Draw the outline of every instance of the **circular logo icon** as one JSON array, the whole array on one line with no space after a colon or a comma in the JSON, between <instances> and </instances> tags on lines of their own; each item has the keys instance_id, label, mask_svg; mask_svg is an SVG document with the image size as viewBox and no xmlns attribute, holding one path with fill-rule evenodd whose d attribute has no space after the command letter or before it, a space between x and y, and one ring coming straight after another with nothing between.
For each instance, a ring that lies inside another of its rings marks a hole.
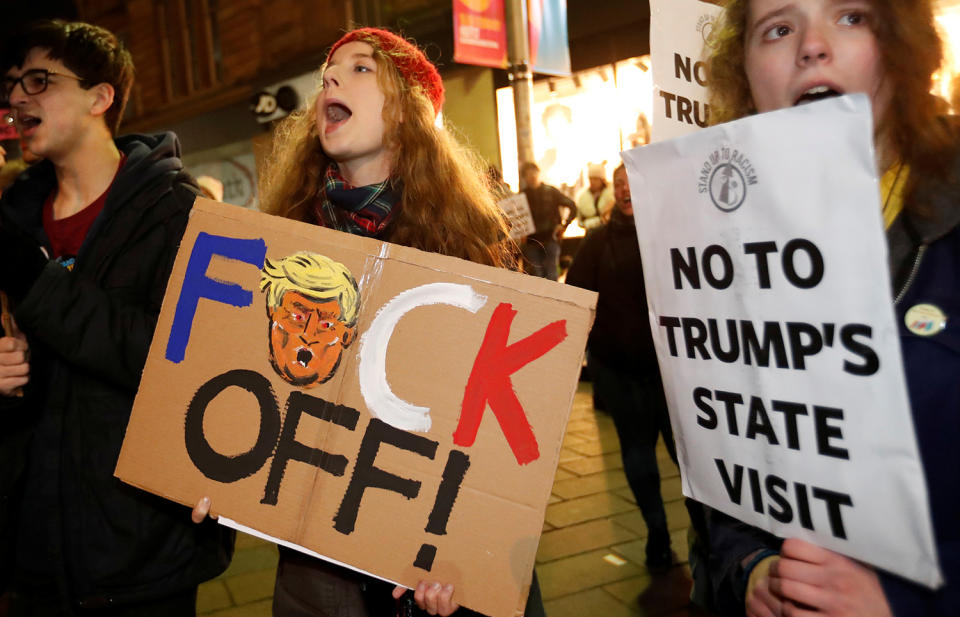
<instances>
[{"instance_id":1,"label":"circular logo icon","mask_svg":"<svg viewBox=\"0 0 960 617\"><path fill-rule=\"evenodd\" d=\"M250 109L256 116L268 116L273 114L277 109L277 100L274 95L266 91L262 91L254 94L250 101Z\"/></svg>"},{"instance_id":2,"label":"circular logo icon","mask_svg":"<svg viewBox=\"0 0 960 617\"><path fill-rule=\"evenodd\" d=\"M697 26L697 31L701 34L702 38L705 43L710 43L713 32L715 18L710 15L702 15L698 21Z\"/></svg>"},{"instance_id":3,"label":"circular logo icon","mask_svg":"<svg viewBox=\"0 0 960 617\"><path fill-rule=\"evenodd\" d=\"M722 211L729 212L735 210L741 206L746 196L746 183L743 175L737 167L729 163L723 163L716 166L710 177L709 186L709 194L715 206Z\"/></svg>"},{"instance_id":4,"label":"circular logo icon","mask_svg":"<svg viewBox=\"0 0 960 617\"><path fill-rule=\"evenodd\" d=\"M920 336L932 336L944 330L947 324L947 316L940 308L932 304L923 303L915 305L908 309L905 315L904 320L906 327L912 332Z\"/></svg>"}]
</instances>

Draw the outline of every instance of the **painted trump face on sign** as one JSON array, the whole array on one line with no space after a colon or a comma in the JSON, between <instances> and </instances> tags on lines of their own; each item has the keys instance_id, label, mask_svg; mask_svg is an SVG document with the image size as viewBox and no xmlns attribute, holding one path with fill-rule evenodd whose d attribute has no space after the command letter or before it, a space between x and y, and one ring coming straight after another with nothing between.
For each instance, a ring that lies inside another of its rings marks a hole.
<instances>
[{"instance_id":1,"label":"painted trump face on sign","mask_svg":"<svg viewBox=\"0 0 960 617\"><path fill-rule=\"evenodd\" d=\"M291 384L307 388L326 382L335 374L345 348L349 347L356 335L356 322L360 301L357 283L348 270L341 264L321 255L305 252L300 252L277 261L266 260L261 276L261 290L267 292L266 308L270 322L269 335L271 364L280 376Z\"/></svg>"}]
</instances>

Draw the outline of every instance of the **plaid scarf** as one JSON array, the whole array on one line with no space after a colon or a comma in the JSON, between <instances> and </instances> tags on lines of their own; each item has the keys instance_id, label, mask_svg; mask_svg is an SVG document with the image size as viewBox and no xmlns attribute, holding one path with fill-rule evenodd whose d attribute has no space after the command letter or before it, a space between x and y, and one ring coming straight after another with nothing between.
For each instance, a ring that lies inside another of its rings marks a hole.
<instances>
[{"instance_id":1,"label":"plaid scarf","mask_svg":"<svg viewBox=\"0 0 960 617\"><path fill-rule=\"evenodd\" d=\"M392 219L400 203L401 193L389 179L377 184L359 187L350 186L339 172L338 168L332 161L328 166L323 190L314 207L317 224L322 226L356 235L371 237L379 237Z\"/></svg>"}]
</instances>

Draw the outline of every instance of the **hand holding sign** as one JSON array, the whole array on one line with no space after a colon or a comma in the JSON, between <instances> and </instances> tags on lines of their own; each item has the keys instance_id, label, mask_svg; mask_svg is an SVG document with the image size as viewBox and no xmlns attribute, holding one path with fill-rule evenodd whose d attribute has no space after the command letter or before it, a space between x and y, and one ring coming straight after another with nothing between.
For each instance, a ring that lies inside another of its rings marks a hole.
<instances>
[{"instance_id":1,"label":"hand holding sign","mask_svg":"<svg viewBox=\"0 0 960 617\"><path fill-rule=\"evenodd\" d=\"M0 321L5 335L0 340L0 395L23 397L23 387L28 382L30 369L29 362L29 347L26 337L17 327L11 312L8 299L5 293L0 292Z\"/></svg>"},{"instance_id":2,"label":"hand holding sign","mask_svg":"<svg viewBox=\"0 0 960 617\"><path fill-rule=\"evenodd\" d=\"M459 604L452 598L455 590L453 585L444 585L438 582L420 581L413 592L413 598L419 608L426 611L431 615L439 615L446 617L452 614L459 609ZM407 588L398 585L393 591L393 599L400 599L407 592Z\"/></svg>"},{"instance_id":3,"label":"hand holding sign","mask_svg":"<svg viewBox=\"0 0 960 617\"><path fill-rule=\"evenodd\" d=\"M799 539L788 539L782 545L780 558L771 564L769 572L769 589L798 615L798 607L806 607L825 617L893 617L876 573L872 568L837 553Z\"/></svg>"},{"instance_id":4,"label":"hand holding sign","mask_svg":"<svg viewBox=\"0 0 960 617\"><path fill-rule=\"evenodd\" d=\"M29 380L30 367L28 357L28 344L25 337L20 333L16 336L7 336L0 338L0 395L7 396L22 396L22 388Z\"/></svg>"},{"instance_id":5,"label":"hand holding sign","mask_svg":"<svg viewBox=\"0 0 960 617\"><path fill-rule=\"evenodd\" d=\"M458 609L460 605L452 598L455 590L453 585L430 581L419 581L413 592L413 599L421 610L425 610L432 615L448 616ZM198 501L191 514L192 521L198 524L202 523L208 516L215 521L219 517L211 513L211 499L206 496ZM407 592L408 588L398 584L392 592L394 599L398 600Z\"/></svg>"},{"instance_id":6,"label":"hand holding sign","mask_svg":"<svg viewBox=\"0 0 960 617\"><path fill-rule=\"evenodd\" d=\"M191 513L191 520L197 524L201 523L208 517L213 520L217 520L218 516L211 513L212 500L207 496L203 496L194 507Z\"/></svg>"}]
</instances>

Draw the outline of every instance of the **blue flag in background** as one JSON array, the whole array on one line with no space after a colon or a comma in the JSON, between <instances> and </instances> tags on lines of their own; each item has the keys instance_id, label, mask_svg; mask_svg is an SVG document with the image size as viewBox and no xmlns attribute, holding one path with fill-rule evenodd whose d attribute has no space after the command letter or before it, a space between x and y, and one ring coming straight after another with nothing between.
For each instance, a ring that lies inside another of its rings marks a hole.
<instances>
[{"instance_id":1,"label":"blue flag in background","mask_svg":"<svg viewBox=\"0 0 960 617\"><path fill-rule=\"evenodd\" d=\"M568 43L566 0L528 0L528 14L531 62L534 72L553 75L566 76L571 75L571 67Z\"/></svg>"}]
</instances>

